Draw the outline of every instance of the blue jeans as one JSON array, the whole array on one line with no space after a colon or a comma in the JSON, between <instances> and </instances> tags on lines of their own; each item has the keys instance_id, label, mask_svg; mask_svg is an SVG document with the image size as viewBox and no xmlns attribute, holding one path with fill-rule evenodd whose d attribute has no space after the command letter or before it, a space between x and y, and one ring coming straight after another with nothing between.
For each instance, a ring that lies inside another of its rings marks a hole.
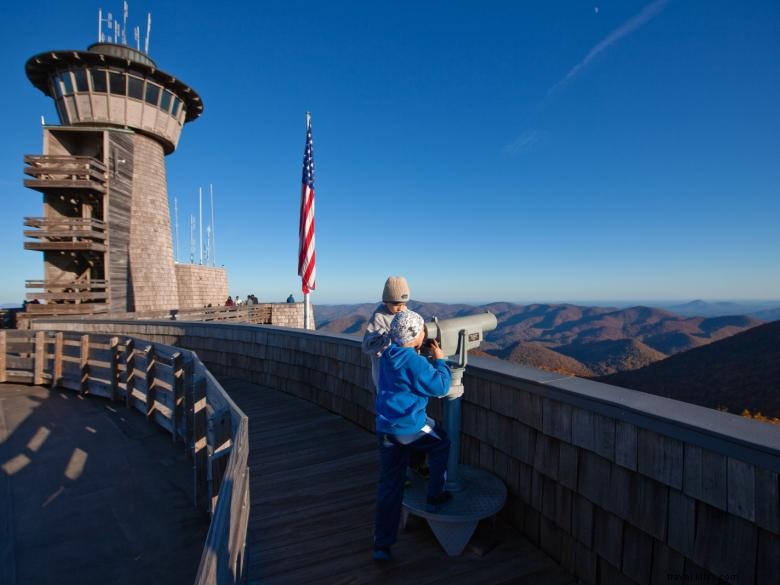
<instances>
[{"instance_id":1,"label":"blue jeans","mask_svg":"<svg viewBox=\"0 0 780 585\"><path fill-rule=\"evenodd\" d=\"M429 497L438 496L443 492L450 447L450 441L443 429L437 425L434 432L439 436L426 435L407 445L399 444L393 435L377 432L381 468L376 503L374 544L375 548L385 548L395 543L399 525L407 467L411 453L427 454L430 474L427 493Z\"/></svg>"}]
</instances>

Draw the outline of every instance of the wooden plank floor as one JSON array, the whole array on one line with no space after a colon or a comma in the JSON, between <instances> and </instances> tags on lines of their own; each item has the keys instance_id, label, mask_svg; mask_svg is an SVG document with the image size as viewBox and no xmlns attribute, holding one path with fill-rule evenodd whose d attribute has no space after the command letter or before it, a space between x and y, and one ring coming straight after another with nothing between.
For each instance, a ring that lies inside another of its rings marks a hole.
<instances>
[{"instance_id":1,"label":"wooden plank floor","mask_svg":"<svg viewBox=\"0 0 780 585\"><path fill-rule=\"evenodd\" d=\"M173 444L169 433L148 422L143 414L102 398L83 396L71 391L5 383L0 385L0 585L129 585L138 583L191 584L195 578L209 521L207 516L193 506L192 464L180 443Z\"/></svg>"},{"instance_id":2,"label":"wooden plank floor","mask_svg":"<svg viewBox=\"0 0 780 585\"><path fill-rule=\"evenodd\" d=\"M467 549L461 557L448 557L439 546L427 525L418 518L403 532L393 550L396 561L387 565L376 564L371 557L375 491L378 474L378 456L373 434L315 405L275 390L228 378L220 382L249 417L251 482L251 509L248 539L249 580L251 584L422 584L510 584L569 585L577 580L515 531L503 530L497 546L483 557Z\"/></svg>"}]
</instances>

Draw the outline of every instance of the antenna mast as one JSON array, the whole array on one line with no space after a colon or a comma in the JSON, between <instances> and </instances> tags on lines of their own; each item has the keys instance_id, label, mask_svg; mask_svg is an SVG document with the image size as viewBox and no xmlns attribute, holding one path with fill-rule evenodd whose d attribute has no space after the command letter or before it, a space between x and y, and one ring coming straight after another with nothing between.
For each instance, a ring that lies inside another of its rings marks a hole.
<instances>
[{"instance_id":1,"label":"antenna mast","mask_svg":"<svg viewBox=\"0 0 780 585\"><path fill-rule=\"evenodd\" d=\"M205 252L205 263L208 267L210 261L211 237L212 231L211 226L207 226L206 230L207 232L207 242Z\"/></svg>"},{"instance_id":2,"label":"antenna mast","mask_svg":"<svg viewBox=\"0 0 780 585\"><path fill-rule=\"evenodd\" d=\"M211 254L212 266L216 266L215 253L215 233L214 210L213 187L212 183L209 185L210 191L211 213L211 223L212 231L211 248L212 252Z\"/></svg>"},{"instance_id":3,"label":"antenna mast","mask_svg":"<svg viewBox=\"0 0 780 585\"><path fill-rule=\"evenodd\" d=\"M202 188L199 187L199 249L200 253L199 258L199 262L202 266L203 262L203 235L202 212Z\"/></svg>"},{"instance_id":4,"label":"antenna mast","mask_svg":"<svg viewBox=\"0 0 780 585\"><path fill-rule=\"evenodd\" d=\"M123 5L123 15L122 38L122 44L127 45L126 27L128 15L128 4L126 0L124 0Z\"/></svg>"},{"instance_id":5,"label":"antenna mast","mask_svg":"<svg viewBox=\"0 0 780 585\"><path fill-rule=\"evenodd\" d=\"M194 264L194 255L195 243L194 236L195 224L195 220L194 215L190 214L190 264Z\"/></svg>"},{"instance_id":6,"label":"antenna mast","mask_svg":"<svg viewBox=\"0 0 780 585\"><path fill-rule=\"evenodd\" d=\"M149 46L151 27L151 14L152 13L148 12L147 21L147 29L145 43L145 47L144 51L147 55L149 52Z\"/></svg>"}]
</instances>

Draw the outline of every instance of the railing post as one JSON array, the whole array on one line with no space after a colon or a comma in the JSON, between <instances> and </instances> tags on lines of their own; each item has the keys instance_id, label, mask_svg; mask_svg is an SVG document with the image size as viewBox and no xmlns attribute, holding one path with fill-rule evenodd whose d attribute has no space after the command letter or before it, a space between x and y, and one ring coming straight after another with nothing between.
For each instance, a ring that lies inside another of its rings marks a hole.
<instances>
[{"instance_id":1,"label":"railing post","mask_svg":"<svg viewBox=\"0 0 780 585\"><path fill-rule=\"evenodd\" d=\"M125 385L126 389L125 400L126 407L131 407L132 403L132 397L135 386L135 356L134 339L127 339L125 346Z\"/></svg>"},{"instance_id":2,"label":"railing post","mask_svg":"<svg viewBox=\"0 0 780 585\"><path fill-rule=\"evenodd\" d=\"M43 378L46 353L45 355L45 345L46 341L45 336L46 335L44 331L39 331L35 333L34 374L33 385L42 385L44 382L44 376Z\"/></svg>"},{"instance_id":3,"label":"railing post","mask_svg":"<svg viewBox=\"0 0 780 585\"><path fill-rule=\"evenodd\" d=\"M112 337L110 341L110 348L111 354L110 358L111 378L110 382L111 384L111 397L112 401L116 401L118 398L119 382L119 370L118 366L119 362L119 352L118 348L119 342L119 337Z\"/></svg>"},{"instance_id":4,"label":"railing post","mask_svg":"<svg viewBox=\"0 0 780 585\"><path fill-rule=\"evenodd\" d=\"M6 330L0 330L0 383L3 383L7 381L6 366L6 355L7 349Z\"/></svg>"},{"instance_id":5,"label":"railing post","mask_svg":"<svg viewBox=\"0 0 780 585\"><path fill-rule=\"evenodd\" d=\"M194 381L192 398L193 410L193 461L195 489L195 504L201 506L208 507L208 467L209 463L208 456L207 431L207 416L206 379L201 377Z\"/></svg>"},{"instance_id":6,"label":"railing post","mask_svg":"<svg viewBox=\"0 0 780 585\"><path fill-rule=\"evenodd\" d=\"M82 394L86 394L89 389L89 358L90 344L89 335L81 335L80 358L80 388Z\"/></svg>"},{"instance_id":7,"label":"railing post","mask_svg":"<svg viewBox=\"0 0 780 585\"><path fill-rule=\"evenodd\" d=\"M183 367L183 428L183 439L185 451L188 455L192 455L191 447L193 444L193 431L194 425L193 421L194 379L193 373L194 363L192 355L184 360Z\"/></svg>"},{"instance_id":8,"label":"railing post","mask_svg":"<svg viewBox=\"0 0 780 585\"><path fill-rule=\"evenodd\" d=\"M153 414L156 391L155 382L156 384L155 373L155 353L153 345L149 345L144 349L145 363L145 367L144 371L145 375L146 395L146 415L149 419Z\"/></svg>"},{"instance_id":9,"label":"railing post","mask_svg":"<svg viewBox=\"0 0 780 585\"><path fill-rule=\"evenodd\" d=\"M173 442L176 442L177 433L179 432L178 427L182 418L183 389L184 379L184 371L182 367L182 354L179 352L175 352L172 357L172 361L173 377L172 382L173 404L171 413L173 430L172 431Z\"/></svg>"},{"instance_id":10,"label":"railing post","mask_svg":"<svg viewBox=\"0 0 780 585\"><path fill-rule=\"evenodd\" d=\"M51 382L51 389L56 388L60 384L62 377L63 350L64 346L64 332L56 332L55 335L53 360Z\"/></svg>"}]
</instances>

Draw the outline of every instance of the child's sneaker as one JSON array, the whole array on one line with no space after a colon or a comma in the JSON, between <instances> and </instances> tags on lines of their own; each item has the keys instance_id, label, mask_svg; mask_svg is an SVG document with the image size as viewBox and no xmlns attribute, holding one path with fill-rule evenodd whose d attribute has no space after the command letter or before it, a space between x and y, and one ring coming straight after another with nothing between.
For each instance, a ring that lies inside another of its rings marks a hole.
<instances>
[{"instance_id":1,"label":"child's sneaker","mask_svg":"<svg viewBox=\"0 0 780 585\"><path fill-rule=\"evenodd\" d=\"M373 555L373 560L379 562L389 562L393 560L392 554L389 547L383 547L381 548L375 548Z\"/></svg>"},{"instance_id":2,"label":"child's sneaker","mask_svg":"<svg viewBox=\"0 0 780 585\"><path fill-rule=\"evenodd\" d=\"M426 500L427 505L426 508L427 512L435 513L439 512L444 505L452 498L452 494L445 490L440 494L436 496L428 496Z\"/></svg>"}]
</instances>

